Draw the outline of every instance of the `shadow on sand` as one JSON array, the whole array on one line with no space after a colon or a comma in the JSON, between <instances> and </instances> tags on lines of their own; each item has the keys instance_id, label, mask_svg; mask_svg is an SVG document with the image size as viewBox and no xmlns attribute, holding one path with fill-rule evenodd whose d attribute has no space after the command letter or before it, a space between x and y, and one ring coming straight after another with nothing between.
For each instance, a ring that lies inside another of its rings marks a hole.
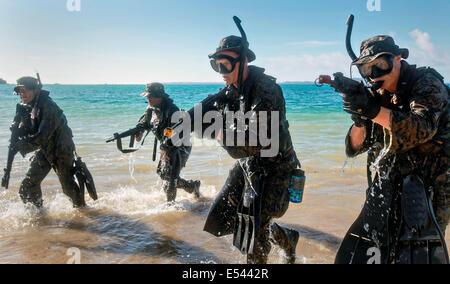
<instances>
[{"instance_id":1,"label":"shadow on sand","mask_svg":"<svg viewBox=\"0 0 450 284\"><path fill-rule=\"evenodd\" d=\"M293 229L299 232L300 237L310 240L315 241L323 245L329 249L333 251L337 251L342 241L342 239L335 236L322 231L317 230L306 226L302 226L297 224L284 223L283 226Z\"/></svg>"},{"instance_id":2,"label":"shadow on sand","mask_svg":"<svg viewBox=\"0 0 450 284\"><path fill-rule=\"evenodd\" d=\"M88 218L93 222L71 222L65 225L68 229L78 231L87 232L101 236L107 244L91 247L84 247L74 243L61 243L65 246L70 247L76 247L86 251L102 253L111 253L133 257L139 256L166 259L170 262L187 264L204 263L222 263L222 261L212 253L200 248L194 246L181 240L176 240L170 237L157 232L146 224L135 219L131 219L123 215L101 212L90 209L82 211L83 216Z\"/></svg>"}]
</instances>

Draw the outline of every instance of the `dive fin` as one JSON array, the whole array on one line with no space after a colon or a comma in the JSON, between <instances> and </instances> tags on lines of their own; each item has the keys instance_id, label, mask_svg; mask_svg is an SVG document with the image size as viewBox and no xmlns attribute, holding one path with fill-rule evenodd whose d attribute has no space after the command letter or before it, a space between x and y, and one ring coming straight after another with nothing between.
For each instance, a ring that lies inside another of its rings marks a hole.
<instances>
[{"instance_id":1,"label":"dive fin","mask_svg":"<svg viewBox=\"0 0 450 284\"><path fill-rule=\"evenodd\" d=\"M222 237L227 235L231 235L235 230L235 225L238 221L240 219L238 215L236 215L236 207L234 206L220 193L210 210L204 226L204 231L209 233L217 237Z\"/></svg>"},{"instance_id":2,"label":"dive fin","mask_svg":"<svg viewBox=\"0 0 450 284\"><path fill-rule=\"evenodd\" d=\"M94 201L98 200L98 197L96 189L94 180L89 170L86 165L81 159L81 158L76 155L75 166L76 173L75 174L77 178L80 188L82 191L84 197L85 187L87 190L89 195Z\"/></svg>"},{"instance_id":3,"label":"dive fin","mask_svg":"<svg viewBox=\"0 0 450 284\"><path fill-rule=\"evenodd\" d=\"M367 235L364 228L364 209L352 225L343 240L337 253L335 260L335 264L370 264L374 263L387 264L389 252L385 247L379 248ZM374 255L374 248L378 248L381 255Z\"/></svg>"},{"instance_id":4,"label":"dive fin","mask_svg":"<svg viewBox=\"0 0 450 284\"><path fill-rule=\"evenodd\" d=\"M85 165L86 183L86 187L89 195L94 201L98 200L98 196L93 178L90 172Z\"/></svg>"},{"instance_id":5,"label":"dive fin","mask_svg":"<svg viewBox=\"0 0 450 284\"><path fill-rule=\"evenodd\" d=\"M402 225L400 229L400 238L398 242L398 249L399 253L396 262L402 264L449 264L448 252L443 234L436 220L431 199L427 193L422 179L416 175L410 175L403 181L402 202Z\"/></svg>"},{"instance_id":6,"label":"dive fin","mask_svg":"<svg viewBox=\"0 0 450 284\"><path fill-rule=\"evenodd\" d=\"M245 187L238 208L238 218L235 231L233 244L244 254L254 254L255 241L260 231L261 209L262 195L264 191L264 173L258 172L259 166L251 163L253 161L249 161L240 164L243 170L245 181Z\"/></svg>"},{"instance_id":7,"label":"dive fin","mask_svg":"<svg viewBox=\"0 0 450 284\"><path fill-rule=\"evenodd\" d=\"M244 194L243 199L239 207L238 214L237 227L234 234L234 239L233 244L244 254L252 254L254 250L254 244L257 233L259 229L259 216L256 216L255 208L259 207L254 205L259 202L259 199L253 191L253 189L249 189Z\"/></svg>"},{"instance_id":8,"label":"dive fin","mask_svg":"<svg viewBox=\"0 0 450 284\"><path fill-rule=\"evenodd\" d=\"M85 184L86 180L85 180L84 176L77 171L76 176L78 183L81 194L81 196L84 196L85 194Z\"/></svg>"},{"instance_id":9,"label":"dive fin","mask_svg":"<svg viewBox=\"0 0 450 284\"><path fill-rule=\"evenodd\" d=\"M241 249L242 230L245 225L245 223L243 215L240 213L238 213L237 216L238 216L237 221L237 229L235 230L233 244L240 249Z\"/></svg>"}]
</instances>

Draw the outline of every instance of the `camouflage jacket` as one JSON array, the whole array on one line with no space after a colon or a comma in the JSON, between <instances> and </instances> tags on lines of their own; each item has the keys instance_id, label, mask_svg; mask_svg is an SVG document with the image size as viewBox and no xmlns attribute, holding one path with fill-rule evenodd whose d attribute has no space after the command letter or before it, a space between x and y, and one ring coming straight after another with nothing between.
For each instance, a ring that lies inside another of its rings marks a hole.
<instances>
[{"instance_id":1,"label":"camouflage jacket","mask_svg":"<svg viewBox=\"0 0 450 284\"><path fill-rule=\"evenodd\" d=\"M418 174L423 180L427 188L433 188L435 209L441 222L447 223L449 218L448 205L450 194L450 180L449 176L450 160L450 146L449 97L448 90L443 82L443 78L435 70L428 68L417 68L403 60L397 93L391 96L391 103L381 105L392 110L390 131L375 123L371 122L366 122L367 135L362 147L357 151L353 151L348 135L346 141L346 149L348 157L353 157L369 150L369 164L375 163L374 167L379 169L378 175L389 178L391 184L394 190L392 198L398 191L405 177L413 173ZM379 194L385 198L386 194Z\"/></svg>"},{"instance_id":2,"label":"camouflage jacket","mask_svg":"<svg viewBox=\"0 0 450 284\"><path fill-rule=\"evenodd\" d=\"M143 125L144 129L151 130L160 143L165 142L164 129L172 127L173 123L171 122L172 118L172 115L181 110L174 104L172 99L163 99L161 106L155 107L149 106L146 111L144 115L139 120L138 124ZM184 147L190 152L191 147Z\"/></svg>"},{"instance_id":3,"label":"camouflage jacket","mask_svg":"<svg viewBox=\"0 0 450 284\"><path fill-rule=\"evenodd\" d=\"M21 120L18 126L21 130L22 139L23 137L29 142L30 148L27 152L39 149L45 153L51 163L57 155L62 154L73 153L75 150L73 139L72 130L68 127L67 120L63 112L50 97L48 91L41 91L40 95L32 102L26 105L21 104L25 111L25 116L20 118Z\"/></svg>"},{"instance_id":4,"label":"camouflage jacket","mask_svg":"<svg viewBox=\"0 0 450 284\"><path fill-rule=\"evenodd\" d=\"M225 102L218 103L217 110L223 114L228 111L240 111L245 112L252 111L259 123L266 123L268 133L272 135L273 131L271 121L274 112L278 112L279 116L279 121L276 126L279 131L279 136L275 139L279 146L279 151L272 157L261 157L261 151L273 147L273 145L265 146L261 145L260 133L254 133L253 137L258 137L257 143L250 143L252 135L251 129L247 129L245 135L245 146L226 146L226 131L218 139L221 143L226 151L235 159L250 158L257 158L259 164L267 169L277 170L283 167L285 170L294 169L300 165L293 146L289 129L289 124L286 118L286 112L285 101L281 87L276 83L276 79L265 74L264 69L254 66L249 66L249 74L243 86L243 95L239 97L235 96L231 99ZM261 112L267 112L267 117L261 117ZM235 138L239 135L235 134ZM233 145L240 145L236 143Z\"/></svg>"}]
</instances>

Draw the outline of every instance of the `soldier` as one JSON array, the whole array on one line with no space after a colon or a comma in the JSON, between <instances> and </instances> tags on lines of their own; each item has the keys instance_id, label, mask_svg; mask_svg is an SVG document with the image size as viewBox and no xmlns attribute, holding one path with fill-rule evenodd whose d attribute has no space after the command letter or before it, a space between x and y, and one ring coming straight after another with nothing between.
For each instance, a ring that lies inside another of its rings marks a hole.
<instances>
[{"instance_id":1,"label":"soldier","mask_svg":"<svg viewBox=\"0 0 450 284\"><path fill-rule=\"evenodd\" d=\"M84 195L84 183L81 188L75 181L74 177L81 169L76 167L76 155L72 132L67 123L64 113L51 98L48 91L42 90L39 80L32 77L23 77L17 80L17 85L14 90L16 94L20 96L21 102L21 107L25 110L25 114L15 121L12 128L18 127L20 131L20 138L15 147L24 156L30 152L37 151L32 159L30 168L20 187L20 196L24 203L31 203L40 208L43 204L41 187L41 183L48 174L52 168L56 172L62 187L64 194L70 198L74 207L79 208L86 206Z\"/></svg>"},{"instance_id":2,"label":"soldier","mask_svg":"<svg viewBox=\"0 0 450 284\"><path fill-rule=\"evenodd\" d=\"M347 234L336 257L336 263L443 263L447 261L444 235L449 218L450 182L449 167L450 149L449 98L448 87L444 84L443 77L432 68L418 68L405 62L409 54L409 50L399 48L390 36L376 36L363 42L361 46L361 55L353 64L357 66L362 76L372 87L372 91L342 94L344 110L352 115L354 123L349 132L346 141L346 152L349 157L354 157L368 151L369 155L368 163L375 175L367 192L367 199L361 214Z\"/></svg>"},{"instance_id":3,"label":"soldier","mask_svg":"<svg viewBox=\"0 0 450 284\"><path fill-rule=\"evenodd\" d=\"M161 149L161 156L157 171L158 174L164 182L164 191L166 192L168 202L173 202L176 198L177 192L177 188L182 188L187 192L195 195L196 198L200 198L200 191L201 182L198 180L194 181L190 180L186 180L180 177L181 170L186 164L192 149L190 146L183 146L171 148L165 148L163 143ZM147 84L147 90L140 96L146 97L149 105L145 113L140 120L138 124L143 126L143 129L151 129L158 140L162 142L164 138L164 130L171 126L171 119L173 114L179 111L179 109L165 92L163 84L158 83ZM138 142L142 140L143 132L135 138Z\"/></svg>"},{"instance_id":4,"label":"soldier","mask_svg":"<svg viewBox=\"0 0 450 284\"><path fill-rule=\"evenodd\" d=\"M227 86L217 94L209 97L196 107L201 106L203 113L214 111L224 115L228 112L253 112L260 121L260 112L267 112L267 118L263 123L270 129L271 116L276 111L279 115L279 122L276 126L279 131L279 136L274 138L279 145L279 149L273 156L265 157L261 154L263 149L267 149L260 144L254 145L249 144L250 129L245 131L245 145L226 145L228 130L235 131L236 136L239 130L224 123L222 131L213 135L233 158L238 160L231 170L226 182L210 210L205 226L206 231L218 237L234 234L234 245L247 255L247 263L252 264L262 264L266 262L273 243L280 246L286 253L288 263L295 263L295 251L299 236L298 232L285 228L273 223L273 219L282 217L288 209L290 198L289 190L293 171L300 165L293 147L286 117L285 100L280 86L276 84L276 79L265 74L264 69L254 66L248 66L256 57L254 53L248 49L248 42L243 42L242 37L230 36L223 39L215 52L209 56L213 69L221 74ZM242 77L242 95L237 90L240 73ZM246 57L242 57L243 50L245 44ZM192 119L194 110L188 111ZM242 63L242 72L239 72Z\"/></svg>"}]
</instances>

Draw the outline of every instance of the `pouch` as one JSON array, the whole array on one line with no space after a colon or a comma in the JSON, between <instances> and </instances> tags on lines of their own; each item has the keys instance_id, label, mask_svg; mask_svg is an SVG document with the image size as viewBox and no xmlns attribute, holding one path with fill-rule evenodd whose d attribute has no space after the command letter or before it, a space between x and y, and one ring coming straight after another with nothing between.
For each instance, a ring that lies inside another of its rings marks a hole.
<instances>
[{"instance_id":1,"label":"pouch","mask_svg":"<svg viewBox=\"0 0 450 284\"><path fill-rule=\"evenodd\" d=\"M290 197L290 202L295 204L299 204L302 203L303 199L303 195L305 186L306 179L305 172L300 169L296 169L292 172L292 176L290 185L289 189Z\"/></svg>"}]
</instances>

